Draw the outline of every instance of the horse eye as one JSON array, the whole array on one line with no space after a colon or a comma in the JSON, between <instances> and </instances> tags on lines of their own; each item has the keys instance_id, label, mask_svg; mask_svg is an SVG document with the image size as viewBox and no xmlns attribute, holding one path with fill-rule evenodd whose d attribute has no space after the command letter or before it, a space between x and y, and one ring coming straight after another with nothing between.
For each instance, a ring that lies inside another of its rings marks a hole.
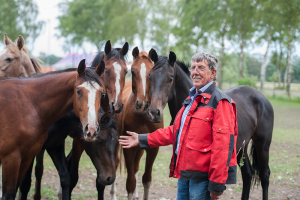
<instances>
[{"instance_id":1,"label":"horse eye","mask_svg":"<svg viewBox=\"0 0 300 200\"><path fill-rule=\"evenodd\" d=\"M81 95L81 92L78 88L77 90L77 94L80 95Z\"/></svg>"},{"instance_id":2,"label":"horse eye","mask_svg":"<svg viewBox=\"0 0 300 200\"><path fill-rule=\"evenodd\" d=\"M173 81L173 77L172 76L169 80L169 82L172 82Z\"/></svg>"},{"instance_id":3,"label":"horse eye","mask_svg":"<svg viewBox=\"0 0 300 200\"><path fill-rule=\"evenodd\" d=\"M101 95L103 97L107 96L106 95L106 94L102 92Z\"/></svg>"},{"instance_id":4,"label":"horse eye","mask_svg":"<svg viewBox=\"0 0 300 200\"><path fill-rule=\"evenodd\" d=\"M151 75L149 75L148 79L151 80Z\"/></svg>"},{"instance_id":5,"label":"horse eye","mask_svg":"<svg viewBox=\"0 0 300 200\"><path fill-rule=\"evenodd\" d=\"M133 70L132 73L133 77L135 74L135 72Z\"/></svg>"},{"instance_id":6,"label":"horse eye","mask_svg":"<svg viewBox=\"0 0 300 200\"><path fill-rule=\"evenodd\" d=\"M7 58L6 61L9 62L9 63L13 61L13 58Z\"/></svg>"}]
</instances>

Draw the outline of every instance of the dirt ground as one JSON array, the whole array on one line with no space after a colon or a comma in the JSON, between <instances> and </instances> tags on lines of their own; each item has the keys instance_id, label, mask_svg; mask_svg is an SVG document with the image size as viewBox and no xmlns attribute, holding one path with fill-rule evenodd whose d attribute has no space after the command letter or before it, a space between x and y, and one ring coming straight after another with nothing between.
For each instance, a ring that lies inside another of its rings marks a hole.
<instances>
[{"instance_id":1,"label":"dirt ground","mask_svg":"<svg viewBox=\"0 0 300 200\"><path fill-rule=\"evenodd\" d=\"M300 143L299 134L294 137L295 141L292 146L291 143L283 141L283 139L277 135L273 135L273 138L270 155L271 155L270 162L271 174L269 190L269 199L282 200L290 200L294 199L300 200ZM72 194L72 199L97 199L97 194L95 185L96 175L96 171L89 168L80 168L80 178L78 183ZM300 106L292 107L285 107L277 106L275 110L275 130L289 129L294 130L300 130ZM157 199L161 200L172 199L176 199L176 180L166 179L168 181L159 181L159 177L155 177L157 172L153 173L154 180L150 189L150 199ZM44 192L43 199L54 199L59 185L59 180L56 170L54 167L45 169L43 178L42 187L47 188ZM236 185L228 185L226 190L220 199L240 199L242 191L242 183L240 171L238 171L238 181ZM125 183L126 179L125 174L118 174L116 181L117 189L117 195L119 199L127 199L127 193L125 187ZM288 159L293 159L294 165L292 175L288 175L288 171L286 172L287 176L277 175L281 173L277 168L281 168L285 164L281 162L288 162ZM262 192L261 185L251 190L250 195L250 199L262 199ZM167 167L171 156L171 147L164 147L160 149L160 154L166 154L166 159L162 162L165 162ZM142 199L143 191L143 187L141 181L141 177L139 177L138 186L139 199ZM110 186L107 186L105 192L105 199L109 199L109 190ZM283 159L276 160L278 155L283 157ZM290 158L288 152L294 152ZM32 197L27 198L32 200ZM287 160L284 159L286 156ZM158 161L154 163L157 164Z\"/></svg>"}]
</instances>

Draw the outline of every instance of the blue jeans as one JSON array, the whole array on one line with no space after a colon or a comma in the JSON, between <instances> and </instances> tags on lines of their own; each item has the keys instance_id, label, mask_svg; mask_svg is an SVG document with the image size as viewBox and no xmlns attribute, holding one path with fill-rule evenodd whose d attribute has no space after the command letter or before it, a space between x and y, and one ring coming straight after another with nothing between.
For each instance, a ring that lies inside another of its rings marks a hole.
<instances>
[{"instance_id":1,"label":"blue jeans","mask_svg":"<svg viewBox=\"0 0 300 200\"><path fill-rule=\"evenodd\" d=\"M179 179L177 185L177 200L211 200L210 193L207 188L208 188L208 181L201 181L201 182L190 180L183 180Z\"/></svg>"}]
</instances>

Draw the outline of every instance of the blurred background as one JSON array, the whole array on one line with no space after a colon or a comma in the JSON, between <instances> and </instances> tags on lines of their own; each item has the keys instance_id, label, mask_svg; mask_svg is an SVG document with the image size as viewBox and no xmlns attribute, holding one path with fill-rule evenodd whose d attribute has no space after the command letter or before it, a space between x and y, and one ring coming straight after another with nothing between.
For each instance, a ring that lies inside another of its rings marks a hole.
<instances>
[{"instance_id":1,"label":"blurred background","mask_svg":"<svg viewBox=\"0 0 300 200\"><path fill-rule=\"evenodd\" d=\"M199 51L206 51L218 57L219 63L217 82L219 87L223 90L236 85L250 85L270 94L277 94L289 97L300 96L300 47L299 43L300 17L300 0L164 0L42 0L0 0L0 35L7 33L10 39L14 40L20 35L24 36L28 48L32 55L41 59L46 71L62 69L68 67L76 67L80 60L84 58L90 63L98 51L103 49L106 41L110 39L114 47L121 47L126 40L130 45L130 51L136 46L141 50L149 51L152 47L161 55L168 55L170 50L175 52L178 59L188 63L193 54ZM128 64L129 68L132 61L131 51L128 55ZM4 48L3 40L0 40L0 47Z\"/></svg>"}]
</instances>

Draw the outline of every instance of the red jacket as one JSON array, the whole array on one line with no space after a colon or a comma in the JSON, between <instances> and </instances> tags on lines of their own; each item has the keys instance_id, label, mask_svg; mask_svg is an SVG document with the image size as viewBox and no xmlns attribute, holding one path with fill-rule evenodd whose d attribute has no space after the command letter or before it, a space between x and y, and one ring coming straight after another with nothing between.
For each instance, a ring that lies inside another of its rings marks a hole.
<instances>
[{"instance_id":1,"label":"red jacket","mask_svg":"<svg viewBox=\"0 0 300 200\"><path fill-rule=\"evenodd\" d=\"M210 192L221 193L226 189L225 184L236 184L236 178L237 163L236 154L236 145L238 129L237 124L236 106L233 100L213 84L203 93L195 98L184 123L179 143L178 153L176 156L175 151L182 115L185 108L191 101L190 96L183 102L183 106L178 113L174 121L174 124L163 129L159 129L152 133L139 135L140 148L145 148L163 146L173 144L173 155L170 166L170 177L178 178L188 180L205 181L209 180L208 189Z\"/></svg>"}]
</instances>

